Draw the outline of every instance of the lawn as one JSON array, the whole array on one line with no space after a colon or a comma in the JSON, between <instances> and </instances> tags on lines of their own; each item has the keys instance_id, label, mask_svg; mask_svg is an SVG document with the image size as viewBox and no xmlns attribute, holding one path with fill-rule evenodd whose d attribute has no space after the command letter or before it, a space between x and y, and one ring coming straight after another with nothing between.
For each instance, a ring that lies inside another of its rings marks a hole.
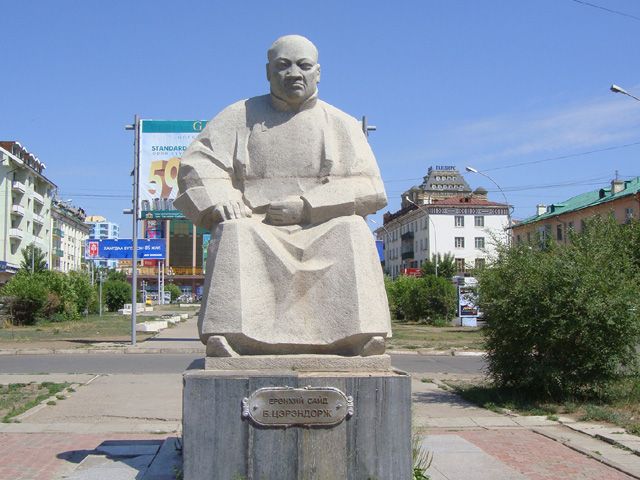
<instances>
[{"instance_id":1,"label":"lawn","mask_svg":"<svg viewBox=\"0 0 640 480\"><path fill-rule=\"evenodd\" d=\"M41 347L50 342L67 343L71 348L97 342L126 342L131 336L131 317L127 315L121 315L117 313L106 312L101 316L94 314L83 317L79 320L55 323L49 322L40 322L33 326L13 327L5 321L0 331L0 346L18 346L29 343L34 343ZM177 311L176 306L155 306L154 311L136 315L137 323L155 319L167 313ZM143 341L154 334L143 332L136 332L137 340ZM199 307L180 308L180 313L191 313Z\"/></svg>"},{"instance_id":2,"label":"lawn","mask_svg":"<svg viewBox=\"0 0 640 480\"><path fill-rule=\"evenodd\" d=\"M3 423L9 422L11 418L21 414L48 398L56 395L56 400L49 400L52 402L64 400L65 396L59 392L61 392L72 384L68 383L60 383L44 382L40 384L34 382L30 383L19 383L4 385L0 385L0 418Z\"/></svg>"},{"instance_id":3,"label":"lawn","mask_svg":"<svg viewBox=\"0 0 640 480\"><path fill-rule=\"evenodd\" d=\"M393 321L392 326L393 337L388 342L389 349L416 349L445 350L460 349L483 350L483 339L480 331L480 327L434 327L421 324Z\"/></svg>"}]
</instances>

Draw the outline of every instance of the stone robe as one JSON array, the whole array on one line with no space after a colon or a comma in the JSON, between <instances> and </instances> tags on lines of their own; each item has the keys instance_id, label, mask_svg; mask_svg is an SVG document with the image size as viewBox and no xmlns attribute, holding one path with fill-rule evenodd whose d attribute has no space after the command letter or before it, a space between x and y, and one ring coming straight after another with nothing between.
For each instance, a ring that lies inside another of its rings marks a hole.
<instances>
[{"instance_id":1,"label":"stone robe","mask_svg":"<svg viewBox=\"0 0 640 480\"><path fill-rule=\"evenodd\" d=\"M221 334L238 354L331 353L345 355L358 354L372 336L390 337L390 318L379 259L373 238L363 217L386 206L386 197L375 159L358 122L339 110L313 97L295 111L274 96L266 95L239 102L225 109L210 122L182 156L178 180L180 194L173 204L195 224L211 230L203 300L198 323L201 340L206 343L209 336ZM299 225L276 226L269 223L265 215L270 204L289 198L303 199L305 221ZM241 201L253 211L251 217L213 223L211 213L215 205L227 201Z\"/></svg>"}]
</instances>

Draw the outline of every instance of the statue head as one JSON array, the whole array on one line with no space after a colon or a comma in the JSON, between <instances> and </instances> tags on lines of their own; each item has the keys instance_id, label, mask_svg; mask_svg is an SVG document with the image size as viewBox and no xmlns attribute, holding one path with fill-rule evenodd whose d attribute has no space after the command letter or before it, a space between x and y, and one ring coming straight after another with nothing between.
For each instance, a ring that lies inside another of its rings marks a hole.
<instances>
[{"instance_id":1,"label":"statue head","mask_svg":"<svg viewBox=\"0 0 640 480\"><path fill-rule=\"evenodd\" d=\"M315 46L306 38L298 35L291 35L278 38L268 50L267 78L270 83L272 94L295 108L315 94L320 78L320 66L317 62L318 58L318 52Z\"/></svg>"}]
</instances>

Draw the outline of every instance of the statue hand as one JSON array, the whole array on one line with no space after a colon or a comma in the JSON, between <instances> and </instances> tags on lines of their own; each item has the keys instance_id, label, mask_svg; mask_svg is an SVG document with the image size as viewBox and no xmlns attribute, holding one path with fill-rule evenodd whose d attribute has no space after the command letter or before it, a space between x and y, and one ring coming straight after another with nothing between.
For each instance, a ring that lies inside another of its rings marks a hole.
<instances>
[{"instance_id":1,"label":"statue hand","mask_svg":"<svg viewBox=\"0 0 640 480\"><path fill-rule=\"evenodd\" d=\"M302 199L297 197L293 197L277 202L271 203L267 211L267 220L274 225L292 225L302 223L303 219L303 211L304 203Z\"/></svg>"},{"instance_id":2,"label":"statue hand","mask_svg":"<svg viewBox=\"0 0 640 480\"><path fill-rule=\"evenodd\" d=\"M243 202L233 201L229 201L227 202L222 202L214 206L210 214L210 222L212 226L216 223L224 222L224 221L251 217L251 211Z\"/></svg>"}]
</instances>

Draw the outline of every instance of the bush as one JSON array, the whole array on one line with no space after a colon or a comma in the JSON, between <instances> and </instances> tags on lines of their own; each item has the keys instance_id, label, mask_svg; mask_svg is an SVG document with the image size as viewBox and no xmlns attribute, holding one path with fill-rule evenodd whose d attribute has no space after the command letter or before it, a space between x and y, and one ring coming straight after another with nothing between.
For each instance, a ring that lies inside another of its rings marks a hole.
<instances>
[{"instance_id":1,"label":"bush","mask_svg":"<svg viewBox=\"0 0 640 480\"><path fill-rule=\"evenodd\" d=\"M165 290L170 292L171 296L171 303L175 302L182 293L180 289L177 285L171 283L165 286Z\"/></svg>"},{"instance_id":2,"label":"bush","mask_svg":"<svg viewBox=\"0 0 640 480\"><path fill-rule=\"evenodd\" d=\"M107 280L109 281L103 282L102 289L105 304L109 311L116 311L123 308L124 304L130 302L132 297L132 293L131 286L128 282L120 280Z\"/></svg>"},{"instance_id":3,"label":"bush","mask_svg":"<svg viewBox=\"0 0 640 480\"><path fill-rule=\"evenodd\" d=\"M538 247L539 243L519 244L509 248L501 245L496 263L481 273L479 278L480 308L485 314L487 325L483 330L486 340L489 373L499 386L521 390L533 395L543 395L559 398L571 395L595 395L620 376L637 370L637 356L635 348L640 339L640 324L636 308L640 291L636 240L640 231L638 224L627 226L617 224L614 220L606 221L596 219L588 223L585 233L572 236L572 243L560 246L548 242L543 250Z\"/></svg>"},{"instance_id":4,"label":"bush","mask_svg":"<svg viewBox=\"0 0 640 480\"><path fill-rule=\"evenodd\" d=\"M433 324L439 320L447 321L455 314L457 303L457 289L452 283L444 278L433 275L423 277L406 276L402 275L393 281L386 281L387 291L391 311L397 319L405 319L411 321L423 321L429 324Z\"/></svg>"},{"instance_id":5,"label":"bush","mask_svg":"<svg viewBox=\"0 0 640 480\"><path fill-rule=\"evenodd\" d=\"M33 325L44 310L48 299L48 292L46 286L37 275L24 271L18 271L12 278L2 289L2 294L12 316L14 325Z\"/></svg>"}]
</instances>

